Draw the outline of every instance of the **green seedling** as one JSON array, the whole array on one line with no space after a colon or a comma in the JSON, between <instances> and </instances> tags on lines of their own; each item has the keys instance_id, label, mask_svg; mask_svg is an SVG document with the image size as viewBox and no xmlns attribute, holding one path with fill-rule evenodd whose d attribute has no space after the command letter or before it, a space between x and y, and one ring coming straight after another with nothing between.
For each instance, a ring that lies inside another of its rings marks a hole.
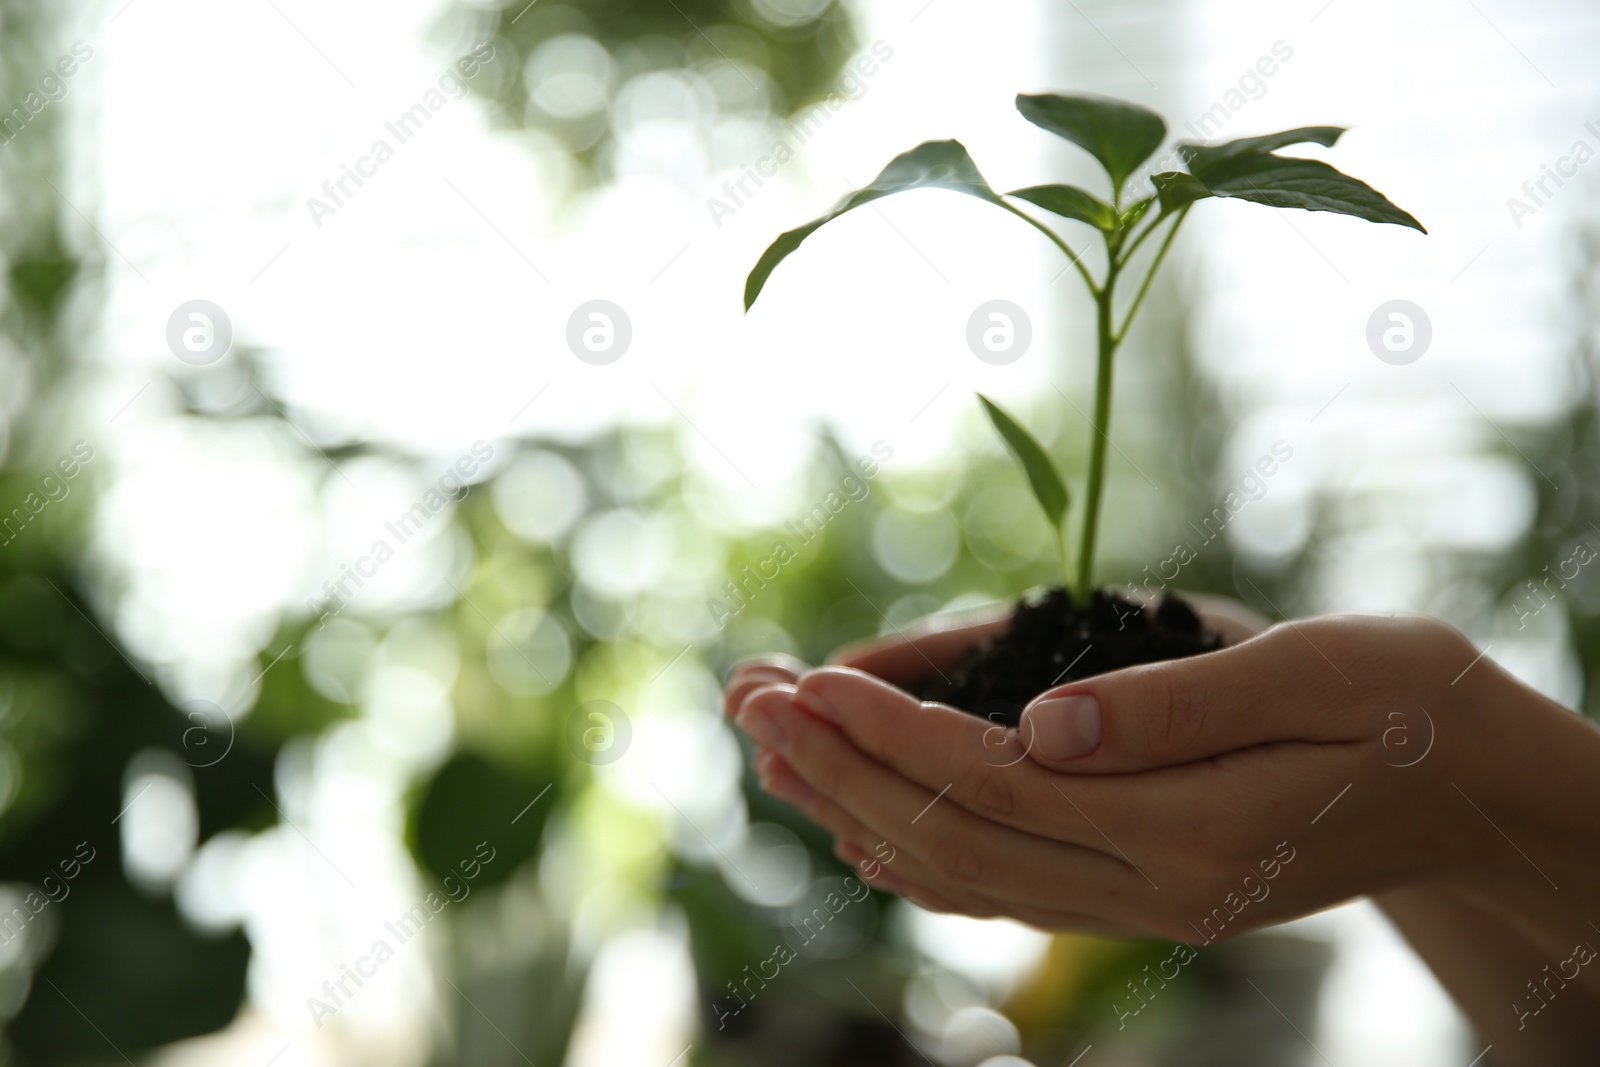
<instances>
[{"instance_id":1,"label":"green seedling","mask_svg":"<svg viewBox=\"0 0 1600 1067\"><path fill-rule=\"evenodd\" d=\"M871 183L845 197L823 216L778 236L748 275L744 298L746 311L753 305L774 269L819 227L845 213L884 196L920 188L944 189L976 197L1016 216L1045 235L1067 257L1091 295L1095 308L1096 352L1095 398L1083 513L1075 562L1067 551L1068 494L1062 477L1043 447L1021 425L986 398L979 397L993 425L1024 470L1031 490L1061 543L1065 580L1081 604L1091 588L1109 431L1114 359L1183 221L1197 201L1229 198L1272 207L1331 212L1426 231L1421 224L1375 189L1319 160L1281 155L1279 150L1302 143L1333 147L1345 129L1331 126L1305 127L1213 145L1179 142L1175 152L1187 169L1150 174L1148 194L1129 198L1129 181L1164 142L1168 128L1161 116L1139 105L1090 95L1018 95L1015 106L1027 120L1089 152L1109 178L1109 200L1072 185L1046 183L997 194L987 183L964 147L957 140L928 141L894 158ZM1018 200L1085 227L1103 243L1105 264L1098 278L1064 236L1016 205ZM1133 265L1134 254L1156 233L1163 234L1154 254ZM1119 282L1131 287L1132 298L1118 308Z\"/></svg>"}]
</instances>

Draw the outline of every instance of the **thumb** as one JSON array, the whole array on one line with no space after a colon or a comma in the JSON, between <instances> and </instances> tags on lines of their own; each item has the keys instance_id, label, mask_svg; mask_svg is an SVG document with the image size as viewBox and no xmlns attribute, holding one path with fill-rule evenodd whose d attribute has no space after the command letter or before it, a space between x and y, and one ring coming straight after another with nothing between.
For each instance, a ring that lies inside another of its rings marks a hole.
<instances>
[{"instance_id":1,"label":"thumb","mask_svg":"<svg viewBox=\"0 0 1600 1067\"><path fill-rule=\"evenodd\" d=\"M1358 739L1366 734L1349 677L1307 647L1302 655L1288 624L1241 644L1198 656L1132 667L1046 690L1025 707L1018 733L1033 760L1054 770L1082 773L1139 771L1194 761L1242 748L1277 741L1331 742Z\"/></svg>"}]
</instances>

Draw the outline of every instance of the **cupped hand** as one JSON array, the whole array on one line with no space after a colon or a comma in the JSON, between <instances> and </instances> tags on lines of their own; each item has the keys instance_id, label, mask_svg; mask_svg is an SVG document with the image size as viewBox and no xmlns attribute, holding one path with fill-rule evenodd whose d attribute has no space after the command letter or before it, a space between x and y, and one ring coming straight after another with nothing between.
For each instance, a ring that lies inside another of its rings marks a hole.
<instances>
[{"instance_id":1,"label":"cupped hand","mask_svg":"<svg viewBox=\"0 0 1600 1067\"><path fill-rule=\"evenodd\" d=\"M1451 687L1476 654L1454 630L1427 619L1337 616L1287 623L1256 633L1260 624L1238 605L1206 600L1198 606L1230 644L1214 653L1119 671L1051 689L1030 703L1019 729L1007 730L945 705L921 702L900 686L949 667L977 642L1005 627L1005 618L979 619L846 649L825 669L779 659L744 663L728 679L726 709L759 748L755 767L764 787L835 834L838 854L876 884L936 910L1015 918L1040 926L1207 941L1466 866L1481 840L1470 823L1431 810L1460 800L1465 737L1476 732L1455 720L1474 713Z\"/></svg>"}]
</instances>

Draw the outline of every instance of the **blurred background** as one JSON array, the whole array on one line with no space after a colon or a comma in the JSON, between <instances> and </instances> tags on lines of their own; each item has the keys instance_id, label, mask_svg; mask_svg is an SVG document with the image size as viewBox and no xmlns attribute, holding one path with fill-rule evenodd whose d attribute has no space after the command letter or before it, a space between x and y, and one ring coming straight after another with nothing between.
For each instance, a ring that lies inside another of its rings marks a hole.
<instances>
[{"instance_id":1,"label":"blurred background","mask_svg":"<svg viewBox=\"0 0 1600 1067\"><path fill-rule=\"evenodd\" d=\"M1040 1065L1465 1064L1480 1052L1438 988L1366 903L1209 948L1135 1017L1128 983L1174 949L930 915L877 892L849 905L766 984L747 982L845 877L823 836L753 788L744 743L720 719L719 678L740 655L779 650L809 658L932 612L1003 601L1055 577L1046 528L973 404L977 388L1003 399L1077 472L1089 440L1091 318L1058 253L1035 232L967 197L920 191L845 217L785 264L747 317L741 282L763 247L924 138L959 137L996 188L1096 178L1082 157L1014 113L1016 91L1089 91L1130 98L1165 113L1174 137L1227 138L1314 123L1353 128L1330 158L1421 218L1431 234L1221 201L1197 209L1120 361L1101 581L1141 582L1275 444L1293 453L1175 582L1237 596L1273 617L1343 609L1437 613L1531 685L1587 713L1600 693L1600 584L1589 571L1555 584L1580 543L1600 546L1594 155L1600 146L1597 10L1574 2L1307 0L990 0L404 0L378 9L341 0L3 0L0 14L0 1060L9 1064L513 1065L934 1064L959 1067L1008 1053ZM980 360L966 342L969 315L995 298L1022 309L1033 339L1004 366ZM1425 324L1401 360L1368 344L1369 319L1395 299ZM765 584L773 552L778 537L797 550Z\"/></svg>"}]
</instances>

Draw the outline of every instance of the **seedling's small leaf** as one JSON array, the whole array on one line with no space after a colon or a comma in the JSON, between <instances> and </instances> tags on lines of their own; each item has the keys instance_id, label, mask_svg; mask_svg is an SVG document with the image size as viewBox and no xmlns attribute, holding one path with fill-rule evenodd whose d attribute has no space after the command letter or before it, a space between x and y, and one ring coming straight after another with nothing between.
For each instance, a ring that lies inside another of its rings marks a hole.
<instances>
[{"instance_id":1,"label":"seedling's small leaf","mask_svg":"<svg viewBox=\"0 0 1600 1067\"><path fill-rule=\"evenodd\" d=\"M1019 94L1015 101L1019 112L1031 122L1082 147L1100 162L1110 177L1114 190L1120 190L1130 174L1160 146L1166 135L1166 124L1159 115L1139 105L1095 96L1046 94L1034 95Z\"/></svg>"},{"instance_id":2,"label":"seedling's small leaf","mask_svg":"<svg viewBox=\"0 0 1600 1067\"><path fill-rule=\"evenodd\" d=\"M1107 232L1115 228L1115 215L1111 207L1082 189L1068 185L1053 184L1028 187L1012 191L1005 194L1027 201L1055 214L1083 222Z\"/></svg>"},{"instance_id":3,"label":"seedling's small leaf","mask_svg":"<svg viewBox=\"0 0 1600 1067\"><path fill-rule=\"evenodd\" d=\"M1161 214L1166 215L1187 206L1195 201L1212 195L1202 182L1190 175L1182 172L1163 172L1152 176L1151 180L1156 189L1161 208Z\"/></svg>"},{"instance_id":4,"label":"seedling's small leaf","mask_svg":"<svg viewBox=\"0 0 1600 1067\"><path fill-rule=\"evenodd\" d=\"M1054 527L1060 531L1069 503L1068 492L1053 463L1043 448L1027 430L985 396L978 394L989 418L1009 449L1022 466L1036 500Z\"/></svg>"},{"instance_id":5,"label":"seedling's small leaf","mask_svg":"<svg viewBox=\"0 0 1600 1067\"><path fill-rule=\"evenodd\" d=\"M1281 148L1304 143L1313 143L1331 148L1345 131L1343 127L1321 126L1297 128L1280 132L1235 140L1215 145L1208 145L1186 142L1177 145L1178 154L1196 175L1206 169L1241 155L1261 155L1275 152Z\"/></svg>"},{"instance_id":6,"label":"seedling's small leaf","mask_svg":"<svg viewBox=\"0 0 1600 1067\"><path fill-rule=\"evenodd\" d=\"M747 278L744 301L746 312L752 306L773 270L815 230L848 211L882 197L916 188L941 188L968 194L996 204L1003 204L1001 197L989 187L965 148L956 140L926 142L894 158L870 184L844 197L826 214L804 225L781 234L764 252Z\"/></svg>"},{"instance_id":7,"label":"seedling's small leaf","mask_svg":"<svg viewBox=\"0 0 1600 1067\"><path fill-rule=\"evenodd\" d=\"M1417 220L1370 186L1320 161L1290 157L1248 154L1238 156L1205 170L1196 177L1213 196L1239 199L1280 208L1297 208L1348 215L1379 223L1392 223L1427 232Z\"/></svg>"}]
</instances>

